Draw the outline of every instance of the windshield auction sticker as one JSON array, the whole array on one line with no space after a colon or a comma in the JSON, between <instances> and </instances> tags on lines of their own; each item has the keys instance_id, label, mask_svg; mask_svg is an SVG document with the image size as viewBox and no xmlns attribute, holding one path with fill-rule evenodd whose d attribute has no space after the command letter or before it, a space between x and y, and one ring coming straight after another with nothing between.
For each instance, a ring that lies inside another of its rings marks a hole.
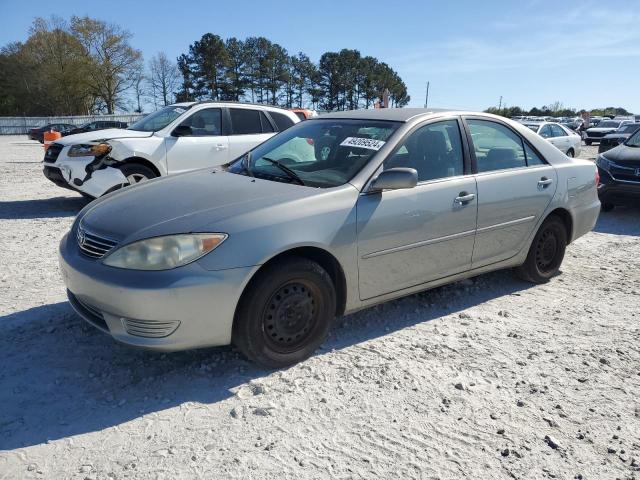
<instances>
[{"instance_id":1,"label":"windshield auction sticker","mask_svg":"<svg viewBox=\"0 0 640 480\"><path fill-rule=\"evenodd\" d=\"M372 139L368 138L352 137L347 137L339 146L355 147L373 150L378 151L384 146L385 142L380 140Z\"/></svg>"}]
</instances>

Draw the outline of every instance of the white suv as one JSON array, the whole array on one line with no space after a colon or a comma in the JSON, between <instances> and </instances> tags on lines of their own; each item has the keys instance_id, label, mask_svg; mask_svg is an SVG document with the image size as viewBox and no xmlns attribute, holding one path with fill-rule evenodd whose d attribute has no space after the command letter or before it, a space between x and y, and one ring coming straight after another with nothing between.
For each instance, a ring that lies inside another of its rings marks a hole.
<instances>
[{"instance_id":1,"label":"white suv","mask_svg":"<svg viewBox=\"0 0 640 480\"><path fill-rule=\"evenodd\" d=\"M226 163L236 158L277 133L300 121L293 112L275 107L253 104L226 102L190 102L171 105L145 117L126 129L111 129L72 135L59 139L48 148L44 160L44 175L59 186L77 191L88 197L98 197L113 190L153 178Z\"/></svg>"}]
</instances>

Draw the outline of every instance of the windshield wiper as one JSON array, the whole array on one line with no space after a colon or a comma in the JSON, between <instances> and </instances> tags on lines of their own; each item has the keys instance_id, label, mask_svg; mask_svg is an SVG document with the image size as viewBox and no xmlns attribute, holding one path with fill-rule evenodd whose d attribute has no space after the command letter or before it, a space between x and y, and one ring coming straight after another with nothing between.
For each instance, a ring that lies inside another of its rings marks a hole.
<instances>
[{"instance_id":1,"label":"windshield wiper","mask_svg":"<svg viewBox=\"0 0 640 480\"><path fill-rule=\"evenodd\" d=\"M292 179L298 182L300 185L305 186L305 182L291 169L285 165L278 161L267 157L261 157L261 159L266 161L273 165L274 165L284 172Z\"/></svg>"}]
</instances>

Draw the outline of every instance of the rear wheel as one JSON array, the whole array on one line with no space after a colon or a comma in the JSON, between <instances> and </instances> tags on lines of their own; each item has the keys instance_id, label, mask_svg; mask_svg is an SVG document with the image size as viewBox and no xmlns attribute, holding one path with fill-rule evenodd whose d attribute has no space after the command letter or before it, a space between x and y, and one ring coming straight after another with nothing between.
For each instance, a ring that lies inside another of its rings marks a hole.
<instances>
[{"instance_id":1,"label":"rear wheel","mask_svg":"<svg viewBox=\"0 0 640 480\"><path fill-rule=\"evenodd\" d=\"M554 215L547 218L540 227L533 240L525 263L516 269L516 273L523 279L535 283L545 283L551 278L558 273L560 267L563 260L567 242L567 232L564 224L560 218Z\"/></svg>"},{"instance_id":2,"label":"rear wheel","mask_svg":"<svg viewBox=\"0 0 640 480\"><path fill-rule=\"evenodd\" d=\"M293 257L268 266L257 274L243 296L234 322L233 333L233 342L250 360L269 368L279 368L294 364L311 356L324 340L335 317L336 305L336 296L334 286L327 272L315 262L300 257Z\"/></svg>"},{"instance_id":3,"label":"rear wheel","mask_svg":"<svg viewBox=\"0 0 640 480\"><path fill-rule=\"evenodd\" d=\"M567 151L566 155L571 158L573 158L575 157L575 153L572 147Z\"/></svg>"}]
</instances>

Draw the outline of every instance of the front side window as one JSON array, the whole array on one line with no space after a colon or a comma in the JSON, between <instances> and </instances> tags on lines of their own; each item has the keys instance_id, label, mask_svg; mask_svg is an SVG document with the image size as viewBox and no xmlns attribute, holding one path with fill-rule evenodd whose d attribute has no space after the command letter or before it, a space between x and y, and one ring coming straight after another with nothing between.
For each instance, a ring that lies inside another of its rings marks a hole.
<instances>
[{"instance_id":1,"label":"front side window","mask_svg":"<svg viewBox=\"0 0 640 480\"><path fill-rule=\"evenodd\" d=\"M207 108L196 112L181 123L181 126L186 126L190 127L192 132L190 136L217 136L221 135L221 108Z\"/></svg>"},{"instance_id":2,"label":"front side window","mask_svg":"<svg viewBox=\"0 0 640 480\"><path fill-rule=\"evenodd\" d=\"M400 167L414 168L418 173L419 182L454 176L462 175L464 170L463 151L458 123L455 119L426 125L411 133L395 152L384 162L384 169Z\"/></svg>"},{"instance_id":3,"label":"front side window","mask_svg":"<svg viewBox=\"0 0 640 480\"><path fill-rule=\"evenodd\" d=\"M549 126L548 124L543 126L540 130L539 135L543 137L544 138L550 138L554 136L550 125Z\"/></svg>"},{"instance_id":4,"label":"front side window","mask_svg":"<svg viewBox=\"0 0 640 480\"><path fill-rule=\"evenodd\" d=\"M166 127L175 120L189 110L192 106L168 106L146 116L128 127L128 129L133 130L147 132L153 132L158 131Z\"/></svg>"},{"instance_id":5,"label":"front side window","mask_svg":"<svg viewBox=\"0 0 640 480\"><path fill-rule=\"evenodd\" d=\"M342 185L352 179L373 157L398 127L398 122L358 120L335 120L327 119L302 122L268 140L230 164L228 171L232 173L253 176L270 180L326 188Z\"/></svg>"},{"instance_id":6,"label":"front side window","mask_svg":"<svg viewBox=\"0 0 640 480\"><path fill-rule=\"evenodd\" d=\"M508 128L493 121L470 119L467 121L472 139L477 165L478 172L483 172L522 167L526 166L526 158L522 139L518 135Z\"/></svg>"}]
</instances>

